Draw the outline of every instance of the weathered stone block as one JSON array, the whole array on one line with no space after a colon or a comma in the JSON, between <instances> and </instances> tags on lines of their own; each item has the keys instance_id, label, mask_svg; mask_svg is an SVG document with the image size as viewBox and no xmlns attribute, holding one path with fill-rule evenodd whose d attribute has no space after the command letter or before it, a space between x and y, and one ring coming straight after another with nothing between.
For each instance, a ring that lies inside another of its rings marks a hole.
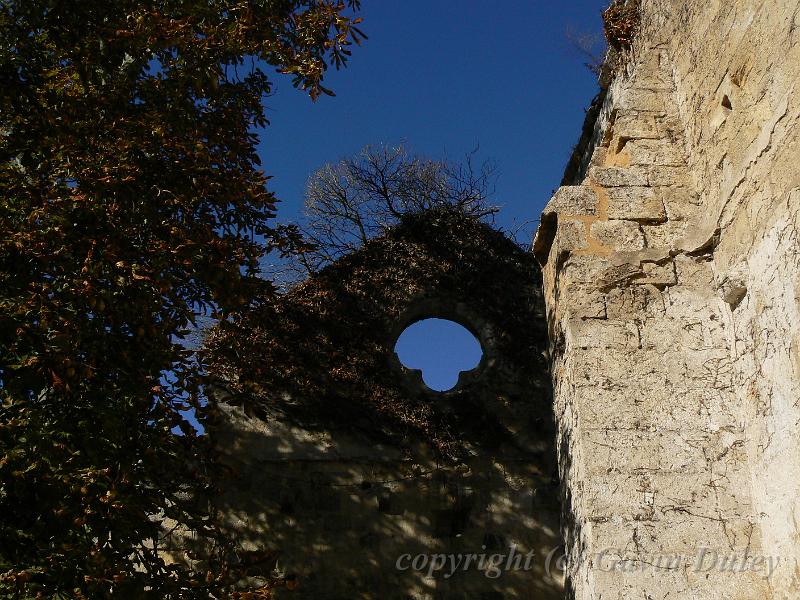
<instances>
[{"instance_id":1,"label":"weathered stone block","mask_svg":"<svg viewBox=\"0 0 800 600\"><path fill-rule=\"evenodd\" d=\"M643 272L641 266L638 262L626 262L628 263L616 264L609 267L598 276L597 282L599 289L607 293L617 288L625 287L643 276Z\"/></svg>"},{"instance_id":2,"label":"weathered stone block","mask_svg":"<svg viewBox=\"0 0 800 600\"><path fill-rule=\"evenodd\" d=\"M635 139L625 143L625 149L630 157L631 165L656 166L684 166L686 162L681 150L671 140L665 139Z\"/></svg>"},{"instance_id":3,"label":"weathered stone block","mask_svg":"<svg viewBox=\"0 0 800 600\"><path fill-rule=\"evenodd\" d=\"M662 288L668 286L676 285L677 279L674 264L671 260L663 263L656 263L646 262L641 265L644 273L643 277L636 280L636 283L642 285L653 285Z\"/></svg>"},{"instance_id":4,"label":"weathered stone block","mask_svg":"<svg viewBox=\"0 0 800 600\"><path fill-rule=\"evenodd\" d=\"M604 564L592 569L587 577L595 598L606 600L630 600L634 598L640 598L650 600L672 600L675 596L674 590L688 590L688 583L683 570L671 570L648 568L648 558L642 557L641 563L625 563L621 561L606 560Z\"/></svg>"},{"instance_id":5,"label":"weathered stone block","mask_svg":"<svg viewBox=\"0 0 800 600\"><path fill-rule=\"evenodd\" d=\"M576 220L572 220L568 219L561 219L559 222L555 243L559 251L567 250L569 251L588 248L586 236L586 226L582 221Z\"/></svg>"},{"instance_id":6,"label":"weathered stone block","mask_svg":"<svg viewBox=\"0 0 800 600\"><path fill-rule=\"evenodd\" d=\"M676 243L685 236L687 228L690 224L686 221L668 221L660 224L642 224L642 228L645 238L646 244L648 248L670 248L675 247Z\"/></svg>"},{"instance_id":7,"label":"weathered stone block","mask_svg":"<svg viewBox=\"0 0 800 600\"><path fill-rule=\"evenodd\" d=\"M664 299L661 290L651 285L640 285L611 290L607 295L607 313L610 318L628 320L636 319L641 320L649 318L657 318L663 315L665 311Z\"/></svg>"},{"instance_id":8,"label":"weathered stone block","mask_svg":"<svg viewBox=\"0 0 800 600\"><path fill-rule=\"evenodd\" d=\"M618 100L617 106L621 109L652 113L657 114L664 114L666 111L664 94L654 90L638 89L632 88L626 90Z\"/></svg>"},{"instance_id":9,"label":"weathered stone block","mask_svg":"<svg viewBox=\"0 0 800 600\"><path fill-rule=\"evenodd\" d=\"M597 183L606 187L637 186L648 186L648 171L639 167L592 167L589 172L589 177Z\"/></svg>"},{"instance_id":10,"label":"weathered stone block","mask_svg":"<svg viewBox=\"0 0 800 600\"><path fill-rule=\"evenodd\" d=\"M685 303L701 305L697 300L713 297L716 289L715 275L712 263L704 256L697 256L677 255L674 260L678 279L684 291L675 290L673 296L674 302L681 298Z\"/></svg>"},{"instance_id":11,"label":"weathered stone block","mask_svg":"<svg viewBox=\"0 0 800 600\"><path fill-rule=\"evenodd\" d=\"M668 431L645 431L628 429L616 430L604 429L587 429L582 436L583 441L595 459L587 472L597 475L611 472L628 473L640 471L645 472L669 472L692 473L705 472L707 468L706 459L703 451L705 442L710 442L712 435L701 431L672 432ZM663 392L663 390L655 389L649 394L666 402L680 401ZM620 406L620 411L631 410L625 406ZM591 425L602 427L602 422ZM634 404L633 411L639 410Z\"/></svg>"},{"instance_id":12,"label":"weathered stone block","mask_svg":"<svg viewBox=\"0 0 800 600\"><path fill-rule=\"evenodd\" d=\"M688 318L671 318L646 322L641 326L642 344L644 348L652 348L662 352L671 349L685 351L696 351L728 348L729 344L724 324L713 309L699 309L692 312L692 316Z\"/></svg>"},{"instance_id":13,"label":"weathered stone block","mask_svg":"<svg viewBox=\"0 0 800 600\"><path fill-rule=\"evenodd\" d=\"M648 185L653 186L691 186L691 180L685 166L664 166L652 165L647 168L647 173Z\"/></svg>"},{"instance_id":14,"label":"weathered stone block","mask_svg":"<svg viewBox=\"0 0 800 600\"><path fill-rule=\"evenodd\" d=\"M712 515L689 511L665 515L660 515L658 519L645 521L622 518L614 518L592 523L592 532L599 552L605 548L610 555L612 550L619 550L625 553L642 553L649 554L676 553L693 562L702 548L723 549L745 551L749 546L755 553L761 548L761 541L754 526L753 520L744 518L732 519L726 522Z\"/></svg>"},{"instance_id":15,"label":"weathered stone block","mask_svg":"<svg viewBox=\"0 0 800 600\"><path fill-rule=\"evenodd\" d=\"M571 283L563 288L563 294L568 295L573 299L569 306L565 307L567 318L582 319L603 319L606 317L605 296L595 285Z\"/></svg>"},{"instance_id":16,"label":"weathered stone block","mask_svg":"<svg viewBox=\"0 0 800 600\"><path fill-rule=\"evenodd\" d=\"M594 521L604 521L612 517L634 520L650 520L654 517L653 496L647 475L624 473L593 473L585 482L583 490L583 498L587 518Z\"/></svg>"},{"instance_id":17,"label":"weathered stone block","mask_svg":"<svg viewBox=\"0 0 800 600\"><path fill-rule=\"evenodd\" d=\"M652 373L649 378L631 381L605 379L598 386L596 381L577 381L572 399L576 411L587 423L600 424L611 429L623 429L647 431L672 430L684 423L690 423L699 431L713 433L723 429L742 431L743 423L731 401L730 393L723 390L681 387L680 382L669 382L666 377L654 382Z\"/></svg>"},{"instance_id":18,"label":"weathered stone block","mask_svg":"<svg viewBox=\"0 0 800 600\"><path fill-rule=\"evenodd\" d=\"M656 116L651 113L641 113L633 111L627 111L618 115L613 125L613 131L615 136L626 139L658 139L666 136L667 132L664 128L659 126Z\"/></svg>"},{"instance_id":19,"label":"weathered stone block","mask_svg":"<svg viewBox=\"0 0 800 600\"><path fill-rule=\"evenodd\" d=\"M697 194L688 187L660 187L655 188L662 199L669 220L687 220L694 219L700 209Z\"/></svg>"},{"instance_id":20,"label":"weathered stone block","mask_svg":"<svg viewBox=\"0 0 800 600\"><path fill-rule=\"evenodd\" d=\"M543 212L544 214L555 213L561 215L596 215L597 199L596 194L590 187L584 186L562 186L555 193L546 206Z\"/></svg>"},{"instance_id":21,"label":"weathered stone block","mask_svg":"<svg viewBox=\"0 0 800 600\"><path fill-rule=\"evenodd\" d=\"M559 279L560 285L568 285L572 283L588 283L597 284L598 276L610 266L609 260L603 257L588 255L569 256L569 258L562 267Z\"/></svg>"},{"instance_id":22,"label":"weathered stone block","mask_svg":"<svg viewBox=\"0 0 800 600\"><path fill-rule=\"evenodd\" d=\"M673 600L676 589L685 597L694 600L758 600L771 597L769 589L768 574L771 569L762 559L749 553L746 548L731 549L718 548L714 549L699 549L690 556L682 554L647 554L630 552L618 557L610 553L599 554L600 559L591 571L591 580L599 598L611 600L628 600L632 598L645 598L649 600Z\"/></svg>"},{"instance_id":23,"label":"weathered stone block","mask_svg":"<svg viewBox=\"0 0 800 600\"><path fill-rule=\"evenodd\" d=\"M638 250L644 248L644 236L639 223L630 221L616 220L608 221L595 221L591 227L591 235L603 244L609 246L615 250L620 251Z\"/></svg>"},{"instance_id":24,"label":"weathered stone block","mask_svg":"<svg viewBox=\"0 0 800 600\"><path fill-rule=\"evenodd\" d=\"M675 397L675 390L686 388L687 368L681 353L673 351L664 353L646 349L638 349L634 354L625 349L608 349L590 348L575 353L575 357L564 363L565 367L569 369L570 383L570 391L573 387L592 386L620 393L619 398L624 398L627 403L634 402L638 396L650 390L659 390L662 398Z\"/></svg>"},{"instance_id":25,"label":"weathered stone block","mask_svg":"<svg viewBox=\"0 0 800 600\"><path fill-rule=\"evenodd\" d=\"M666 220L667 216L662 199L653 188L637 186L635 187L622 187L608 188L608 215L610 219L616 219L651 222L661 222Z\"/></svg>"},{"instance_id":26,"label":"weathered stone block","mask_svg":"<svg viewBox=\"0 0 800 600\"><path fill-rule=\"evenodd\" d=\"M639 337L638 330L635 324L628 322L624 322L601 320L571 320L566 327L566 337L568 345L578 348L637 348L639 344Z\"/></svg>"},{"instance_id":27,"label":"weathered stone block","mask_svg":"<svg viewBox=\"0 0 800 600\"><path fill-rule=\"evenodd\" d=\"M735 520L753 515L753 509L749 484L750 475L747 468L743 445L740 439L732 445L718 446L719 450L729 452L724 458L724 462L708 462L705 472L677 477L673 473L661 472L651 474L654 487L657 491L654 501L655 512L661 519L672 515L693 514L706 515L714 518ZM738 458L741 462L734 462Z\"/></svg>"},{"instance_id":28,"label":"weathered stone block","mask_svg":"<svg viewBox=\"0 0 800 600\"><path fill-rule=\"evenodd\" d=\"M721 598L730 598L736 600L754 600L779 598L771 588L770 581L774 576L774 561L780 562L780 557L772 553L740 547L733 550L723 547L719 547L708 552L703 556L702 563L699 558L687 573L690 583L690 594L698 600L717 600Z\"/></svg>"},{"instance_id":29,"label":"weathered stone block","mask_svg":"<svg viewBox=\"0 0 800 600\"><path fill-rule=\"evenodd\" d=\"M736 375L734 371L733 359L728 348L714 348L697 350L687 349L683 351L683 359L686 369L687 383L694 387L705 387L732 391Z\"/></svg>"}]
</instances>

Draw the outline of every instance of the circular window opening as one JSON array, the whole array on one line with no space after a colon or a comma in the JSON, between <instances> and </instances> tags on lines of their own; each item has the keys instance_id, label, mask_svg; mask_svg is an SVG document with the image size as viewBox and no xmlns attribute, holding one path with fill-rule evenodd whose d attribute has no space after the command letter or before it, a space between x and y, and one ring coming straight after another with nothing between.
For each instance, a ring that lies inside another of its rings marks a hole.
<instances>
[{"instance_id":1,"label":"circular window opening","mask_svg":"<svg viewBox=\"0 0 800 600\"><path fill-rule=\"evenodd\" d=\"M480 363L483 353L480 343L471 332L459 324L449 320L434 318L428 318L414 323L405 329L396 341L395 350L401 363L407 368L421 371L424 383L434 391L447 391L456 386L460 373L474 369Z\"/></svg>"}]
</instances>

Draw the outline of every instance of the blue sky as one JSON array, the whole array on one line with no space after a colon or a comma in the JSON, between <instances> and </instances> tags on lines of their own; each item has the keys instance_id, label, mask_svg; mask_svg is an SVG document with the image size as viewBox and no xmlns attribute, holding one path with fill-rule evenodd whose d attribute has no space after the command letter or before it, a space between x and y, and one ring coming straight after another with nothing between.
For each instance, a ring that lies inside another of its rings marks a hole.
<instances>
[{"instance_id":1,"label":"blue sky","mask_svg":"<svg viewBox=\"0 0 800 600\"><path fill-rule=\"evenodd\" d=\"M572 148L578 140L586 108L597 91L596 77L584 66L586 59L569 41L570 35L595 35L602 40L601 14L608 0L575 0L565 3L539 0L503 0L493 3L475 0L363 0L363 29L370 39L355 49L348 69L329 72L325 83L338 94L312 102L290 86L287 78L279 79L274 95L265 101L271 124L263 133L259 150L266 172L272 176L272 188L280 199L279 221L296 221L301 214L303 189L308 176L321 165L358 152L364 145L405 143L416 152L438 158L445 156L456 159L479 146L479 159L492 159L500 169L495 202L502 207L496 223L509 231L523 225L527 236L533 231L542 208L557 187ZM432 352L426 375L433 385L444 385L452 379L453 364L470 363L468 345L454 337L448 349ZM441 338L441 333L422 332L413 343L422 354L432 338Z\"/></svg>"},{"instance_id":2,"label":"blue sky","mask_svg":"<svg viewBox=\"0 0 800 600\"><path fill-rule=\"evenodd\" d=\"M419 153L457 158L479 145L481 157L495 159L500 169L497 200L504 207L498 222L507 227L516 220L535 219L559 181L571 149L578 139L585 111L597 90L596 78L584 65L585 59L568 41L569 32L602 35L601 12L608 0L575 0L565 3L535 0L501 0L495 4L474 0L363 0L363 28L369 37L362 47L355 47L349 67L341 71L329 70L326 82L338 95L311 102L279 76L274 95L265 101L271 124L263 133L260 151L267 173L273 175L272 188L282 200L280 218L287 221L298 217L304 185L309 174L326 162L352 155L368 144L406 142Z\"/></svg>"},{"instance_id":3,"label":"blue sky","mask_svg":"<svg viewBox=\"0 0 800 600\"><path fill-rule=\"evenodd\" d=\"M482 350L479 342L467 329L451 321L435 318L416 322L406 329L398 338L395 349L399 359L408 368L421 370L424 382L432 389L439 391L449 390L457 384L459 371L469 371L478 366L482 355Z\"/></svg>"}]
</instances>

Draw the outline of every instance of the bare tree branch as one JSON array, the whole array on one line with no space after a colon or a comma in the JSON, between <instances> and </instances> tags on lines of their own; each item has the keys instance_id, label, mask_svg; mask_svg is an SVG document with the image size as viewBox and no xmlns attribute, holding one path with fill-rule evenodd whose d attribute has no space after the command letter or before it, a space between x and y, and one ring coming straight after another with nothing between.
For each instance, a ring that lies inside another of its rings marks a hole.
<instances>
[{"instance_id":1,"label":"bare tree branch","mask_svg":"<svg viewBox=\"0 0 800 600\"><path fill-rule=\"evenodd\" d=\"M457 163L441 160L434 160L409 153L403 146L380 146L365 146L358 155L322 167L311 176L307 184L305 198L305 222L300 228L304 249L295 253L289 269L296 273L295 280L319 269L342 256L358 249L369 239L381 234L400 220L403 215L441 207L453 207L477 218L491 218L499 209L488 202L495 192L496 166L491 162L484 162L478 168L474 164L475 150L467 154L464 161Z\"/></svg>"}]
</instances>

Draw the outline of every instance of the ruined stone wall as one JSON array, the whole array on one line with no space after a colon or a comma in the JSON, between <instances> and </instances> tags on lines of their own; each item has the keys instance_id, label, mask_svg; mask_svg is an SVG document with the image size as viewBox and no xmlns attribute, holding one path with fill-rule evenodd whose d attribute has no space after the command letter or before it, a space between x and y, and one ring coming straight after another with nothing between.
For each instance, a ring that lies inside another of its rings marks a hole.
<instances>
[{"instance_id":1,"label":"ruined stone wall","mask_svg":"<svg viewBox=\"0 0 800 600\"><path fill-rule=\"evenodd\" d=\"M490 227L460 213L435 211L406 217L401 225L318 273L279 299L267 299L236 323L220 326L209 344L221 413L211 432L231 475L216 503L244 561L258 559L249 569L253 586L277 577L275 597L318 600L361 599L390 600L552 600L563 597L563 581L557 568L547 568L560 546L558 488L545 322L539 270L530 254ZM394 352L395 341L406 326L429 316L460 322L478 338L485 354L477 368L462 374L455 389L437 393L424 386L420 372L403 368Z\"/></svg>"},{"instance_id":2,"label":"ruined stone wall","mask_svg":"<svg viewBox=\"0 0 800 600\"><path fill-rule=\"evenodd\" d=\"M534 249L543 265L551 340L561 469L567 512L568 587L577 599L674 598L752 600L799 598L800 508L800 241L800 97L800 6L794 1L642 0L641 29L633 49L608 90L587 155L592 158L571 184L560 188L545 209ZM711 563L722 554L738 557L736 573ZM654 563L670 555L677 557L666 566Z\"/></svg>"}]
</instances>

